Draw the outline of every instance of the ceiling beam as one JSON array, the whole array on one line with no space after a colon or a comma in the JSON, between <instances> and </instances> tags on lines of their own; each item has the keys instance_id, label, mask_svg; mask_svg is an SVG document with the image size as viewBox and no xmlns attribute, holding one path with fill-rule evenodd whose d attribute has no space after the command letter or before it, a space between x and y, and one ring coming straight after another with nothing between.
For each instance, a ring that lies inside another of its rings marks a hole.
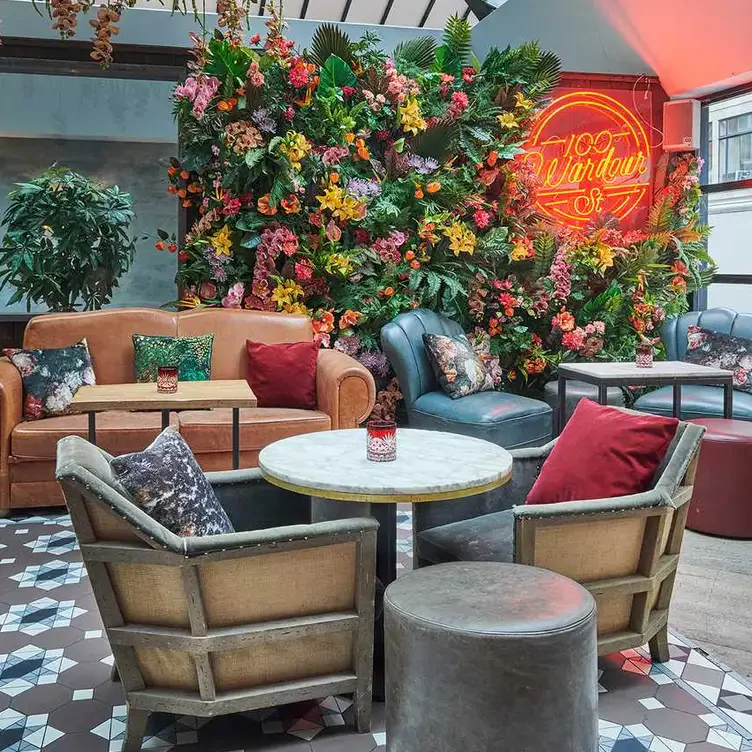
<instances>
[{"instance_id":1,"label":"ceiling beam","mask_svg":"<svg viewBox=\"0 0 752 752\"><path fill-rule=\"evenodd\" d=\"M380 22L381 26L386 24L393 5L395 0L388 0L387 5L386 3L385 9Z\"/></svg>"},{"instance_id":2,"label":"ceiling beam","mask_svg":"<svg viewBox=\"0 0 752 752\"><path fill-rule=\"evenodd\" d=\"M259 5L258 16L262 16L264 13L265 8L266 4L266 0L260 0Z\"/></svg>"},{"instance_id":3,"label":"ceiling beam","mask_svg":"<svg viewBox=\"0 0 752 752\"><path fill-rule=\"evenodd\" d=\"M301 19L305 19L307 14L308 9L310 2L310 0L304 0L300 13L299 18Z\"/></svg>"},{"instance_id":4,"label":"ceiling beam","mask_svg":"<svg viewBox=\"0 0 752 752\"><path fill-rule=\"evenodd\" d=\"M347 19L348 14L352 4L352 0L346 0L346 1L340 21L344 23Z\"/></svg>"},{"instance_id":5,"label":"ceiling beam","mask_svg":"<svg viewBox=\"0 0 752 752\"><path fill-rule=\"evenodd\" d=\"M431 12L437 0L429 0L429 1L421 18L419 25L420 28L424 27L427 22Z\"/></svg>"}]
</instances>

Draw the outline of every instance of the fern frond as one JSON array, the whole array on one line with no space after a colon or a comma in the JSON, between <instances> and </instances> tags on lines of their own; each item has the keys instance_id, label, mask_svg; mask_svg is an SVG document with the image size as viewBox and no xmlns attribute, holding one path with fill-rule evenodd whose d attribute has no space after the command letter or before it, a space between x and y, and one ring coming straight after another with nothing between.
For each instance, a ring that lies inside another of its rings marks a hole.
<instances>
[{"instance_id":1,"label":"fern frond","mask_svg":"<svg viewBox=\"0 0 752 752\"><path fill-rule=\"evenodd\" d=\"M393 52L393 58L398 68L400 64L413 65L424 70L429 69L433 64L435 60L437 46L435 40L431 37L421 37L400 42L395 48Z\"/></svg>"},{"instance_id":2,"label":"fern frond","mask_svg":"<svg viewBox=\"0 0 752 752\"><path fill-rule=\"evenodd\" d=\"M338 26L330 23L320 25L315 31L312 38L311 49L309 54L311 61L322 68L331 55L335 55L349 64L352 62L352 43L348 35L343 32Z\"/></svg>"},{"instance_id":3,"label":"fern frond","mask_svg":"<svg viewBox=\"0 0 752 752\"><path fill-rule=\"evenodd\" d=\"M533 245L535 252L535 258L532 269L532 275L534 279L540 279L548 275L556 253L556 245L554 235L547 233L538 235L534 240Z\"/></svg>"},{"instance_id":4,"label":"fern frond","mask_svg":"<svg viewBox=\"0 0 752 752\"><path fill-rule=\"evenodd\" d=\"M468 21L457 14L448 17L443 37L443 45L451 55L455 57L463 64L469 59L471 52L471 45L472 39L471 34L472 30Z\"/></svg>"},{"instance_id":5,"label":"fern frond","mask_svg":"<svg viewBox=\"0 0 752 752\"><path fill-rule=\"evenodd\" d=\"M665 198L652 206L649 213L647 231L656 234L671 228L672 214L672 208L667 198Z\"/></svg>"}]
</instances>

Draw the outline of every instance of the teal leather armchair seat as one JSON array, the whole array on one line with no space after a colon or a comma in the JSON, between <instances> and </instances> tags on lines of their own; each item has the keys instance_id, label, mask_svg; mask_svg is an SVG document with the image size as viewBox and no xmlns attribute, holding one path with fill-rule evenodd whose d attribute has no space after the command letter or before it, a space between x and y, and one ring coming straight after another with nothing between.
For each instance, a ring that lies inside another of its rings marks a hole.
<instances>
[{"instance_id":1,"label":"teal leather armchair seat","mask_svg":"<svg viewBox=\"0 0 752 752\"><path fill-rule=\"evenodd\" d=\"M666 321L661 334L669 360L684 360L687 352L687 333L689 326L697 325L709 330L745 338L752 339L752 314L738 312L725 308L714 308L699 312L690 312ZM723 417L723 387L684 384L681 396L681 419ZM671 417L673 406L673 390L671 386L664 386L641 397L635 403L635 410ZM735 389L733 396L733 418L752 421L752 394Z\"/></svg>"},{"instance_id":2,"label":"teal leather armchair seat","mask_svg":"<svg viewBox=\"0 0 752 752\"><path fill-rule=\"evenodd\" d=\"M453 400L439 386L424 348L422 336L425 332L453 336L464 333L462 327L447 317L424 308L401 314L381 329L382 347L397 375L404 398L410 427L451 432L481 438L506 448L517 448L541 446L550 440L552 432L552 409L545 402L510 393L495 391L477 393Z\"/></svg>"}]
</instances>

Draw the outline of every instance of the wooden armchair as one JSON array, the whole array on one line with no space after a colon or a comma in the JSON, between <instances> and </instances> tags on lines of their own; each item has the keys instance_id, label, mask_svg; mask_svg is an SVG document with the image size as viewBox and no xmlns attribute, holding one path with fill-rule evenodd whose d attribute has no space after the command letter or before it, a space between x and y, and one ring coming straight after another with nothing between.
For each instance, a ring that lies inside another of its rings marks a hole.
<instances>
[{"instance_id":1,"label":"wooden armchair","mask_svg":"<svg viewBox=\"0 0 752 752\"><path fill-rule=\"evenodd\" d=\"M181 538L168 531L127 499L110 470L108 455L82 439L70 436L59 443L57 477L62 487L126 696L128 712L124 752L140 750L149 712L158 711L199 716L215 716L342 693L354 693L355 726L360 733L370 729L374 608L376 521L363 519L289 526L201 538ZM257 470L209 475L221 503L244 496L246 507L253 505L253 488L267 487Z\"/></svg>"},{"instance_id":2,"label":"wooden armchair","mask_svg":"<svg viewBox=\"0 0 752 752\"><path fill-rule=\"evenodd\" d=\"M682 422L655 477L652 489L644 493L614 498L527 506L523 503L555 441L539 449L514 450L513 480L499 492L449 506L443 503L414 506L415 544L420 565L457 560L511 561L553 570L581 583L594 595L598 608L598 648L601 655L649 643L652 659L661 662L668 659L667 628L669 609L702 434L705 428Z\"/></svg>"}]
</instances>

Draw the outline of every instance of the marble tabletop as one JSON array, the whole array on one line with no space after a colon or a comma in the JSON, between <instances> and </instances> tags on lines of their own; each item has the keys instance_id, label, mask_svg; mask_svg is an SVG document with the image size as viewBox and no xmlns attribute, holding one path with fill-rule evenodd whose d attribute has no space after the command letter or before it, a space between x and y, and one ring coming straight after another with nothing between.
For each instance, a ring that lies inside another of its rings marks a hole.
<instances>
[{"instance_id":1,"label":"marble tabletop","mask_svg":"<svg viewBox=\"0 0 752 752\"><path fill-rule=\"evenodd\" d=\"M707 378L714 379L732 379L733 375L731 371L694 364L681 361L655 361L651 368L638 368L634 362L597 362L563 363L559 365L559 370L563 375L586 376L603 380L631 378L650 379L680 379L684 378L695 379Z\"/></svg>"},{"instance_id":2,"label":"marble tabletop","mask_svg":"<svg viewBox=\"0 0 752 752\"><path fill-rule=\"evenodd\" d=\"M430 501L468 496L501 486L511 478L512 456L505 449L484 440L449 433L400 428L397 432L397 460L390 462L373 462L366 459L366 431L362 429L339 430L304 434L277 441L263 449L259 456L259 466L264 477L273 484L322 498L369 502Z\"/></svg>"}]
</instances>

